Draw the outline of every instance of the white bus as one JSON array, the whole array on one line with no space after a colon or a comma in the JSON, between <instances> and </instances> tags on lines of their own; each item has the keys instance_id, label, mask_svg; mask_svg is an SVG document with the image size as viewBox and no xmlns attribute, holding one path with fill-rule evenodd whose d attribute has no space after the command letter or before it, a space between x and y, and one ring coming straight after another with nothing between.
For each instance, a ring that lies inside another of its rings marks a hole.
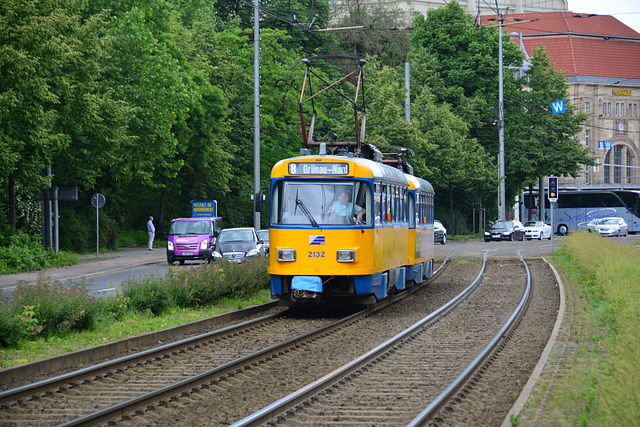
<instances>
[{"instance_id":1,"label":"white bus","mask_svg":"<svg viewBox=\"0 0 640 427\"><path fill-rule=\"evenodd\" d=\"M559 192L555 206L553 230L559 234L564 235L571 231L578 231L586 229L586 225L593 219L609 217L621 217L627 222L631 235L640 231L640 191L622 190L609 190L605 191L593 190L584 191L569 191ZM529 194L524 194L525 216L529 211L533 217L537 217L538 201L538 196L536 192L531 198ZM550 224L551 214L549 201L545 196L545 209L544 222Z\"/></svg>"}]
</instances>

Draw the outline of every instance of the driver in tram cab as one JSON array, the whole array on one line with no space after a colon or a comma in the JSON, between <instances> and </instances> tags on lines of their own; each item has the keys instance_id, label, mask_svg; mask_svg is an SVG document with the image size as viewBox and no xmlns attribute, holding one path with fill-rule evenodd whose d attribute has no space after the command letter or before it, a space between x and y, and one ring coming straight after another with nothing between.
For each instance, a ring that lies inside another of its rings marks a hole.
<instances>
[{"instance_id":1,"label":"driver in tram cab","mask_svg":"<svg viewBox=\"0 0 640 427\"><path fill-rule=\"evenodd\" d=\"M354 205L350 200L350 195L347 191L343 191L341 194L339 199L333 202L329 209L325 213L325 215L332 213L342 216L346 216L350 215L352 211L357 215L357 220L362 221L363 216L366 212L366 209L362 208L358 205Z\"/></svg>"}]
</instances>

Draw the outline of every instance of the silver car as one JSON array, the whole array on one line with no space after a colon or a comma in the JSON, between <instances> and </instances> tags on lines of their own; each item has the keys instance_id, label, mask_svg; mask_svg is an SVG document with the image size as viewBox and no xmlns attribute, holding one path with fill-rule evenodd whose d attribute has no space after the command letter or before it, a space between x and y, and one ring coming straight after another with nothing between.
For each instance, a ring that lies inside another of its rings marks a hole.
<instances>
[{"instance_id":1,"label":"silver car","mask_svg":"<svg viewBox=\"0 0 640 427\"><path fill-rule=\"evenodd\" d=\"M446 229L440 221L436 220L434 222L434 242L439 242L443 245L446 244L447 238L447 231Z\"/></svg>"},{"instance_id":2,"label":"silver car","mask_svg":"<svg viewBox=\"0 0 640 427\"><path fill-rule=\"evenodd\" d=\"M597 232L604 236L627 236L628 232L628 226L624 219L617 217L611 218L605 218L595 219L588 223L587 228L588 232Z\"/></svg>"},{"instance_id":3,"label":"silver car","mask_svg":"<svg viewBox=\"0 0 640 427\"><path fill-rule=\"evenodd\" d=\"M264 246L266 255L267 254L269 254L269 230L267 229L260 229L262 230L257 230L257 234L259 239L263 241Z\"/></svg>"}]
</instances>

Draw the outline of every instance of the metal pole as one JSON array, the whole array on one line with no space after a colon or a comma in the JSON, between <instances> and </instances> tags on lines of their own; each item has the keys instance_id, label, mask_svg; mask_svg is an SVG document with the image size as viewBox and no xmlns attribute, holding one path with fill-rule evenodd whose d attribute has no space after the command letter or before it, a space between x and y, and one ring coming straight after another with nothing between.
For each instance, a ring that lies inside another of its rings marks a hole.
<instances>
[{"instance_id":1,"label":"metal pole","mask_svg":"<svg viewBox=\"0 0 640 427\"><path fill-rule=\"evenodd\" d=\"M257 197L259 197L260 187L260 92L259 53L259 0L255 0L254 15L254 228L259 230L261 222L260 212L257 212L255 208L258 202Z\"/></svg>"},{"instance_id":2,"label":"metal pole","mask_svg":"<svg viewBox=\"0 0 640 427\"><path fill-rule=\"evenodd\" d=\"M551 234L551 252L553 255L554 251L554 237L555 231L554 218L555 202L551 202L551 223L552 227Z\"/></svg>"},{"instance_id":3,"label":"metal pole","mask_svg":"<svg viewBox=\"0 0 640 427\"><path fill-rule=\"evenodd\" d=\"M99 207L96 207L96 249L97 253L96 254L96 258L99 258Z\"/></svg>"},{"instance_id":4,"label":"metal pole","mask_svg":"<svg viewBox=\"0 0 640 427\"><path fill-rule=\"evenodd\" d=\"M405 122L409 122L410 120L410 66L409 62L405 62L405 86L406 90L405 105Z\"/></svg>"},{"instance_id":5,"label":"metal pole","mask_svg":"<svg viewBox=\"0 0 640 427\"><path fill-rule=\"evenodd\" d=\"M59 253L59 194L59 187L55 186L53 188L53 211L54 235L53 233L54 241L54 249L56 254Z\"/></svg>"},{"instance_id":6,"label":"metal pole","mask_svg":"<svg viewBox=\"0 0 640 427\"><path fill-rule=\"evenodd\" d=\"M503 93L503 49L502 30L503 20L502 13L498 10L500 23L499 28L499 118L498 122L499 134L499 156L498 160L499 170L499 201L498 199L499 220L506 220L505 179L504 154L504 116Z\"/></svg>"}]
</instances>

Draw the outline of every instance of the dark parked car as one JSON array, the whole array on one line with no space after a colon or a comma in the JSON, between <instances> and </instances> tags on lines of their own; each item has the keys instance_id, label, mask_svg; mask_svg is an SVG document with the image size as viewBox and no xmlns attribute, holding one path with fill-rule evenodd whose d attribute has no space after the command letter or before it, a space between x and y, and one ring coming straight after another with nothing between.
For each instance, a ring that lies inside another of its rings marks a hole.
<instances>
[{"instance_id":1,"label":"dark parked car","mask_svg":"<svg viewBox=\"0 0 640 427\"><path fill-rule=\"evenodd\" d=\"M245 227L243 228L230 228L221 230L218 236L213 254L215 259L225 259L236 262L241 262L244 260L266 255L263 241L259 239L258 235L253 227Z\"/></svg>"},{"instance_id":2,"label":"dark parked car","mask_svg":"<svg viewBox=\"0 0 640 427\"><path fill-rule=\"evenodd\" d=\"M258 237L259 239L263 241L264 246L265 250L265 254L269 254L269 230L267 229L262 229L257 231Z\"/></svg>"},{"instance_id":3,"label":"dark parked car","mask_svg":"<svg viewBox=\"0 0 640 427\"><path fill-rule=\"evenodd\" d=\"M523 224L517 220L504 220L500 221L496 221L489 230L485 231L484 236L485 243L494 240L500 241L501 240L511 240L509 241L517 240L524 241L525 237L525 232Z\"/></svg>"},{"instance_id":4,"label":"dark parked car","mask_svg":"<svg viewBox=\"0 0 640 427\"><path fill-rule=\"evenodd\" d=\"M446 229L440 221L436 220L434 222L434 242L438 243L439 241L442 245L446 244L447 238L447 231Z\"/></svg>"}]
</instances>

